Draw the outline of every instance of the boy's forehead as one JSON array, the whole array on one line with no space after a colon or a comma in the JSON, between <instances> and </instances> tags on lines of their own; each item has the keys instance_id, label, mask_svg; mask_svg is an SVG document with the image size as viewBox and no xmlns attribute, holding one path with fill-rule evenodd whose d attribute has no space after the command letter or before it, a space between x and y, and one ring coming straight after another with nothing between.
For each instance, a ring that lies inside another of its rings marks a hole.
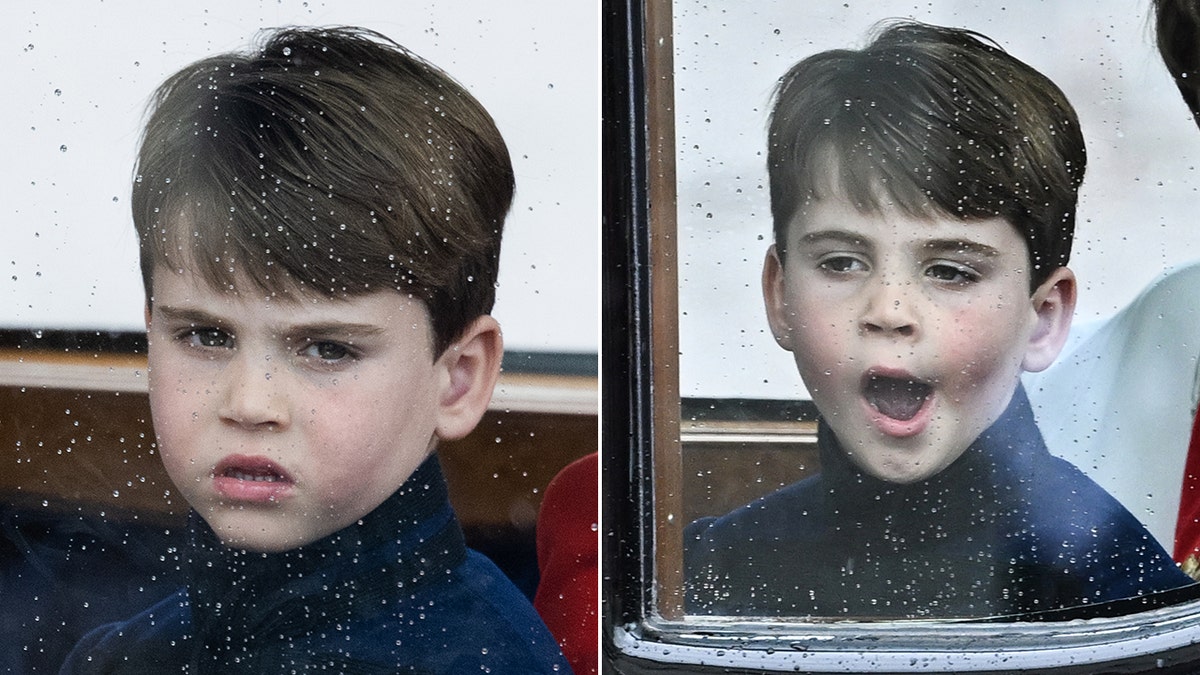
<instances>
[{"instance_id":1,"label":"boy's forehead","mask_svg":"<svg viewBox=\"0 0 1200 675\"><path fill-rule=\"evenodd\" d=\"M143 266L156 275L160 273L193 274L206 281L213 290L248 297L268 295L280 302L306 302L316 299L348 299L386 287L400 293L406 284L412 286L408 266L398 263L355 261L355 252L367 248L365 236L354 237L354 232L338 238L319 225L307 233L285 224L272 226L263 219L230 217L206 201L187 204L172 218L164 219L151 238L143 243ZM316 241L324 235L329 241ZM392 260L399 256L392 254L386 257Z\"/></svg>"},{"instance_id":2,"label":"boy's forehead","mask_svg":"<svg viewBox=\"0 0 1200 675\"><path fill-rule=\"evenodd\" d=\"M879 181L872 181L868 194L856 194L836 183L836 179L829 179L827 187L808 191L800 201L788 224L789 232L794 233L819 227L824 228L837 225L837 221L856 221L863 220L883 223L896 220L901 217L910 220L962 220L944 211L927 199L915 205L909 200L898 199Z\"/></svg>"},{"instance_id":3,"label":"boy's forehead","mask_svg":"<svg viewBox=\"0 0 1200 675\"><path fill-rule=\"evenodd\" d=\"M189 289L198 295L215 296L230 302L252 302L267 303L295 308L337 307L353 304L356 299L377 294L389 294L401 298L418 299L411 294L406 294L394 289L380 289L374 292L362 292L352 293L345 290L330 289L323 292L280 271L275 278L275 284L268 288L246 273L233 271L226 282L218 282L203 274L195 266L187 264L176 266L161 263L154 266L152 273L153 289L161 288L165 280L170 279L174 282L169 285L176 289Z\"/></svg>"},{"instance_id":4,"label":"boy's forehead","mask_svg":"<svg viewBox=\"0 0 1200 675\"><path fill-rule=\"evenodd\" d=\"M848 160L833 143L827 143L817 150L807 175L795 186L799 193L795 210L788 222L789 240L794 240L797 231L818 226L824 228L836 224L827 221L839 218L885 222L903 221L910 230L916 221L941 223L946 229L961 229L965 235L978 228L971 227L982 219L965 218L942 207L915 181L898 180L883 173L878 167ZM922 169L914 169L914 175L922 175Z\"/></svg>"}]
</instances>

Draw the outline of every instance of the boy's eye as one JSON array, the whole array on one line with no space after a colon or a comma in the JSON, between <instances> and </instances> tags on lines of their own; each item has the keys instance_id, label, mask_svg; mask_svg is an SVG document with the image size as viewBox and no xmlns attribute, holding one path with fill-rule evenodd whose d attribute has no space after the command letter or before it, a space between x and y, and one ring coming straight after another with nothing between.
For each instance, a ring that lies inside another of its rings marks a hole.
<instances>
[{"instance_id":1,"label":"boy's eye","mask_svg":"<svg viewBox=\"0 0 1200 675\"><path fill-rule=\"evenodd\" d=\"M833 255L821 259L819 263L819 268L828 272L845 273L865 270L867 267L864 262L852 256L840 255Z\"/></svg>"},{"instance_id":2,"label":"boy's eye","mask_svg":"<svg viewBox=\"0 0 1200 675\"><path fill-rule=\"evenodd\" d=\"M351 348L339 343L327 341L317 341L310 343L304 347L301 353L306 356L324 361L334 362L343 360L352 356Z\"/></svg>"},{"instance_id":3,"label":"boy's eye","mask_svg":"<svg viewBox=\"0 0 1200 675\"><path fill-rule=\"evenodd\" d=\"M926 276L942 282L946 282L952 284L968 284L979 280L979 275L969 268L959 265L947 263L937 263L929 266L926 270Z\"/></svg>"},{"instance_id":4,"label":"boy's eye","mask_svg":"<svg viewBox=\"0 0 1200 675\"><path fill-rule=\"evenodd\" d=\"M191 346L206 348L227 348L232 347L233 337L223 330L215 328L194 328L186 331L181 335L181 339Z\"/></svg>"}]
</instances>

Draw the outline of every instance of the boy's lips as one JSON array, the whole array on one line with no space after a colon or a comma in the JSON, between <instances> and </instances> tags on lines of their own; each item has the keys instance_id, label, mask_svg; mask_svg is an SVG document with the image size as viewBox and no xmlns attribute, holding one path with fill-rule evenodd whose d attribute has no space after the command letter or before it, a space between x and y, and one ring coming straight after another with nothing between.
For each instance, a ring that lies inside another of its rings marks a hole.
<instances>
[{"instance_id":1,"label":"boy's lips","mask_svg":"<svg viewBox=\"0 0 1200 675\"><path fill-rule=\"evenodd\" d=\"M925 426L927 415L921 414L929 409L935 388L929 382L902 371L878 369L872 369L863 376L861 387L862 398L875 414L875 422L882 432L890 436L910 436L919 433Z\"/></svg>"},{"instance_id":2,"label":"boy's lips","mask_svg":"<svg viewBox=\"0 0 1200 675\"><path fill-rule=\"evenodd\" d=\"M284 469L269 459L259 456L230 455L221 460L215 468L212 475L214 488L223 497L231 501L260 503L276 501L288 492L294 486L294 481Z\"/></svg>"}]
</instances>

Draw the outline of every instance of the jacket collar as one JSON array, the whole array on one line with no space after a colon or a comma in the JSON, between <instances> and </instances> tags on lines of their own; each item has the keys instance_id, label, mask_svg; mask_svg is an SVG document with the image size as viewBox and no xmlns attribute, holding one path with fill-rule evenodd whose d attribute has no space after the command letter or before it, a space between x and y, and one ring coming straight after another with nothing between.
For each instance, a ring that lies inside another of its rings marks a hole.
<instances>
[{"instance_id":1,"label":"jacket collar","mask_svg":"<svg viewBox=\"0 0 1200 675\"><path fill-rule=\"evenodd\" d=\"M864 473L852 462L825 421L820 420L818 436L822 483L831 505L838 514L856 519L874 520L885 516L894 521L903 512L909 512L927 523L929 516L940 510L953 519L955 514L945 512L952 507L985 509L996 503L994 493L1002 485L1014 485L1033 477L1034 461L1048 452L1036 424L1028 398L1023 387L1019 384L1008 406L998 419L986 430L947 468L926 480L905 484L887 482ZM956 516L963 517L969 515L960 511Z\"/></svg>"},{"instance_id":2,"label":"jacket collar","mask_svg":"<svg viewBox=\"0 0 1200 675\"><path fill-rule=\"evenodd\" d=\"M445 577L445 572L461 564L467 555L462 533L449 503L446 484L435 454L425 461L394 494L360 521L311 544L281 553L258 553L225 547L202 519L192 512L188 594L195 635L210 648L235 649L259 639L278 640L281 636L300 635L368 610L376 610L386 598L395 596L398 588L409 590Z\"/></svg>"}]
</instances>

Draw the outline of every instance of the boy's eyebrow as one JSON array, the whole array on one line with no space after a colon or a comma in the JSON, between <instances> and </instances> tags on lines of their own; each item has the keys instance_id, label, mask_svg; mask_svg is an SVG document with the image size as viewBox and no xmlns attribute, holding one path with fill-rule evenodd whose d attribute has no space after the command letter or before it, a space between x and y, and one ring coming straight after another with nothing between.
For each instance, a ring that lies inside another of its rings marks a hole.
<instances>
[{"instance_id":1,"label":"boy's eyebrow","mask_svg":"<svg viewBox=\"0 0 1200 675\"><path fill-rule=\"evenodd\" d=\"M990 258L999 256L1001 252L992 246L979 242L955 238L940 238L920 242L919 246L923 251L935 253L967 253ZM852 246L871 246L870 242L861 236L849 231L832 229L815 231L802 235L797 243L801 245L808 245L828 242L841 243Z\"/></svg>"},{"instance_id":2,"label":"boy's eyebrow","mask_svg":"<svg viewBox=\"0 0 1200 675\"><path fill-rule=\"evenodd\" d=\"M350 336L366 336L377 335L385 332L384 328L375 324L351 322L329 321L318 321L318 322L288 325L275 332L290 338L301 337L309 339L318 339L338 337L343 339ZM201 310L189 308L180 308L167 305L155 304L154 311L159 312L168 320L198 325L207 325L224 326L229 322Z\"/></svg>"},{"instance_id":3,"label":"boy's eyebrow","mask_svg":"<svg viewBox=\"0 0 1200 675\"><path fill-rule=\"evenodd\" d=\"M843 243L847 245L858 246L869 245L869 242L860 235L845 230L827 229L807 233L801 236L797 243L801 245L812 244L827 242Z\"/></svg>"},{"instance_id":4,"label":"boy's eyebrow","mask_svg":"<svg viewBox=\"0 0 1200 675\"><path fill-rule=\"evenodd\" d=\"M309 339L340 338L345 339L352 336L366 336L377 335L385 332L384 328L373 324L351 323L332 321L288 326L285 333L289 336L301 337Z\"/></svg>"},{"instance_id":5,"label":"boy's eyebrow","mask_svg":"<svg viewBox=\"0 0 1200 675\"><path fill-rule=\"evenodd\" d=\"M152 313L160 313L167 319L179 322L186 322L192 324L222 325L228 323L217 317L200 310L188 308L180 308L155 302L152 308Z\"/></svg>"},{"instance_id":6,"label":"boy's eyebrow","mask_svg":"<svg viewBox=\"0 0 1200 675\"><path fill-rule=\"evenodd\" d=\"M935 253L966 253L991 258L1000 256L1002 252L992 246L978 242L953 238L949 239L934 239L922 243L921 248L927 251Z\"/></svg>"}]
</instances>

